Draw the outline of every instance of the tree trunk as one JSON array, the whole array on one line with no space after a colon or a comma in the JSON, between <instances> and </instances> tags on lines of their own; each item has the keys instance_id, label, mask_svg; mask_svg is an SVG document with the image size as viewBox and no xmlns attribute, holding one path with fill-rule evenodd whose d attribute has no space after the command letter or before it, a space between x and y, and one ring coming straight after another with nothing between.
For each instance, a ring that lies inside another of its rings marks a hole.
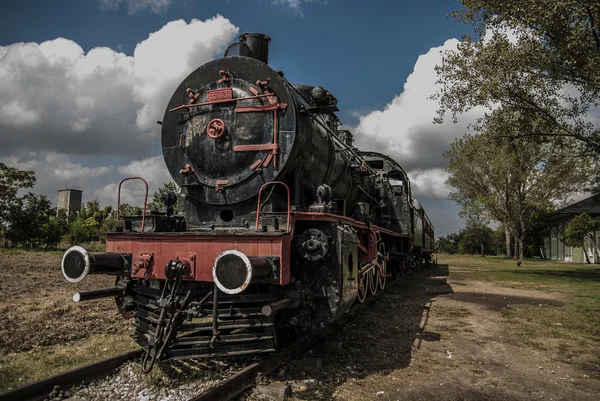
<instances>
[{"instance_id":1,"label":"tree trunk","mask_svg":"<svg viewBox=\"0 0 600 401\"><path fill-rule=\"evenodd\" d=\"M520 223L519 242L519 258L522 262L525 258L524 251L525 238L526 236L526 232L523 221L522 219Z\"/></svg>"},{"instance_id":2,"label":"tree trunk","mask_svg":"<svg viewBox=\"0 0 600 401\"><path fill-rule=\"evenodd\" d=\"M506 248L506 257L508 258L512 258L511 245L511 236L510 231L507 226L505 226L505 230Z\"/></svg>"},{"instance_id":3,"label":"tree trunk","mask_svg":"<svg viewBox=\"0 0 600 401\"><path fill-rule=\"evenodd\" d=\"M583 251L584 255L587 263L590 264L591 264L588 254L586 250L585 244L584 242Z\"/></svg>"},{"instance_id":4,"label":"tree trunk","mask_svg":"<svg viewBox=\"0 0 600 401\"><path fill-rule=\"evenodd\" d=\"M519 258L521 261L525 259L524 254L524 250L525 236L524 232L522 232L519 237Z\"/></svg>"},{"instance_id":5,"label":"tree trunk","mask_svg":"<svg viewBox=\"0 0 600 401\"><path fill-rule=\"evenodd\" d=\"M514 259L518 259L519 250L518 243L518 236L516 235L513 236L514 240L514 254L513 252Z\"/></svg>"}]
</instances>

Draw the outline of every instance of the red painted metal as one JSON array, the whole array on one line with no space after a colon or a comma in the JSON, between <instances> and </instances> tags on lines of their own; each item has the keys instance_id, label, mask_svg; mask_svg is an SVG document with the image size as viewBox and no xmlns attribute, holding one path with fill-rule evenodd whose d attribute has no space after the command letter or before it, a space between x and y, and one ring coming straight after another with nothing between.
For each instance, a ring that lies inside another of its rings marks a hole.
<instances>
[{"instance_id":1,"label":"red painted metal","mask_svg":"<svg viewBox=\"0 0 600 401\"><path fill-rule=\"evenodd\" d=\"M185 175L192 173L193 173L193 169L190 163L186 163L185 168L180 170L180 174Z\"/></svg>"},{"instance_id":2,"label":"red painted metal","mask_svg":"<svg viewBox=\"0 0 600 401\"><path fill-rule=\"evenodd\" d=\"M217 180L216 183L215 190L219 191L223 190L223 186L228 184L229 180Z\"/></svg>"},{"instance_id":3,"label":"red painted metal","mask_svg":"<svg viewBox=\"0 0 600 401\"><path fill-rule=\"evenodd\" d=\"M253 170L257 169L261 164L262 163L262 159L259 159L250 166L250 169Z\"/></svg>"},{"instance_id":4,"label":"red painted metal","mask_svg":"<svg viewBox=\"0 0 600 401\"><path fill-rule=\"evenodd\" d=\"M273 144L243 145L234 146L233 150L238 152L247 151L251 151L272 150L265 159L261 166L268 167L272 159L274 167L277 167L277 156L279 148L278 141L278 117L277 112L281 109L285 109L287 105L278 103L273 105L245 107L235 109L236 112L248 112L269 111L273 111Z\"/></svg>"},{"instance_id":5,"label":"red painted metal","mask_svg":"<svg viewBox=\"0 0 600 401\"><path fill-rule=\"evenodd\" d=\"M233 147L234 152L255 151L274 150L279 147L278 146L277 144L257 144L253 145L237 145Z\"/></svg>"},{"instance_id":6,"label":"red painted metal","mask_svg":"<svg viewBox=\"0 0 600 401\"><path fill-rule=\"evenodd\" d=\"M199 95L198 93L194 93L191 88L186 88L186 94L187 92L189 99L190 97L189 103L191 104L193 103L198 99Z\"/></svg>"},{"instance_id":7,"label":"red painted metal","mask_svg":"<svg viewBox=\"0 0 600 401\"><path fill-rule=\"evenodd\" d=\"M309 212L296 212L293 216L293 222L298 221L323 221L343 224L347 224L359 229L376 231L388 235L401 238L412 238L412 235L399 233L374 225L369 225L347 217L327 213Z\"/></svg>"},{"instance_id":8,"label":"red painted metal","mask_svg":"<svg viewBox=\"0 0 600 401\"><path fill-rule=\"evenodd\" d=\"M220 70L219 73L221 75L221 79L220 79L216 82L219 84L230 81L229 80L229 74L228 72L224 70Z\"/></svg>"},{"instance_id":9,"label":"red painted metal","mask_svg":"<svg viewBox=\"0 0 600 401\"><path fill-rule=\"evenodd\" d=\"M208 124L206 129L207 133L208 136L213 139L217 139L222 137L225 133L225 129L226 127L225 123L222 119L216 118L211 120Z\"/></svg>"},{"instance_id":10,"label":"red painted metal","mask_svg":"<svg viewBox=\"0 0 600 401\"><path fill-rule=\"evenodd\" d=\"M278 103L278 104L258 106L254 106L240 107L234 109L235 113L255 112L270 111L275 110L286 109L287 108L287 104L282 103Z\"/></svg>"},{"instance_id":11,"label":"red painted metal","mask_svg":"<svg viewBox=\"0 0 600 401\"><path fill-rule=\"evenodd\" d=\"M289 233L290 231L291 217L290 219L291 209L291 199L290 190L288 185L280 181L272 181L264 184L260 189L258 195L257 207L256 218L256 225L255 227L257 231L259 228L259 222L261 203L261 198L262 192L264 188L270 185L280 185L284 186L287 192L287 213L286 232Z\"/></svg>"},{"instance_id":12,"label":"red painted metal","mask_svg":"<svg viewBox=\"0 0 600 401\"><path fill-rule=\"evenodd\" d=\"M187 108L197 107L214 104L233 102L238 101L272 97L272 94L260 94L260 95L229 99L230 100L222 100L202 102L203 103L186 104L182 105L169 110L169 112L173 112L179 110Z\"/></svg>"},{"instance_id":13,"label":"red painted metal","mask_svg":"<svg viewBox=\"0 0 600 401\"><path fill-rule=\"evenodd\" d=\"M216 101L231 100L233 99L233 90L230 88L224 88L226 89L211 90L207 91L207 100L210 102Z\"/></svg>"},{"instance_id":14,"label":"red painted metal","mask_svg":"<svg viewBox=\"0 0 600 401\"><path fill-rule=\"evenodd\" d=\"M279 257L281 262L280 271L280 284L284 285L289 283L290 274L289 269L290 251L292 234L266 233L237 234L225 233L221 235L212 233L109 233L107 240L107 252L131 253L133 265L140 268L132 270L132 277L145 278L165 279L165 267L169 261L179 259L190 266L189 272L184 275L182 279L206 282L213 282L212 270L215 259L224 251L233 249L242 252L248 256L266 256ZM153 254L153 258L146 264L148 254Z\"/></svg>"},{"instance_id":15,"label":"red painted metal","mask_svg":"<svg viewBox=\"0 0 600 401\"><path fill-rule=\"evenodd\" d=\"M140 177L131 177L121 180L118 186L118 201L117 206L116 219L119 220L120 210L120 204L121 188L122 184L126 181L133 180L140 180L144 182L146 188L145 195L143 211L142 218L142 231L144 230L145 224L145 217L147 205L148 191L148 184L146 180Z\"/></svg>"}]
</instances>

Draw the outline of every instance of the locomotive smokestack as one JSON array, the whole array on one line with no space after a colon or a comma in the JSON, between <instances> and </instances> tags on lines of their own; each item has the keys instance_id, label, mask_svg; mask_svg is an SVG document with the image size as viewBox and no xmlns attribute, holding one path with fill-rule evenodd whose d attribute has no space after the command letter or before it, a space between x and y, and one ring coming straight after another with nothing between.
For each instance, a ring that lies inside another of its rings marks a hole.
<instances>
[{"instance_id":1,"label":"locomotive smokestack","mask_svg":"<svg viewBox=\"0 0 600 401\"><path fill-rule=\"evenodd\" d=\"M225 57L230 56L242 56L251 57L261 61L266 64L268 64L269 54L269 47L271 39L269 36L259 33L245 33L240 35L239 42L233 44L225 51Z\"/></svg>"},{"instance_id":2,"label":"locomotive smokestack","mask_svg":"<svg viewBox=\"0 0 600 401\"><path fill-rule=\"evenodd\" d=\"M227 250L217 257L213 266L213 278L215 283L220 290L227 294L237 294L243 292L250 284L257 283L267 283L273 281L273 271L275 267L274 261L270 258L264 257L248 257L243 253L236 250Z\"/></svg>"},{"instance_id":3,"label":"locomotive smokestack","mask_svg":"<svg viewBox=\"0 0 600 401\"><path fill-rule=\"evenodd\" d=\"M62 273L66 280L72 283L77 283L83 280L89 274L124 275L126 270L130 264L131 254L109 253L92 254L80 246L73 246L67 250L63 256L61 267Z\"/></svg>"}]
</instances>

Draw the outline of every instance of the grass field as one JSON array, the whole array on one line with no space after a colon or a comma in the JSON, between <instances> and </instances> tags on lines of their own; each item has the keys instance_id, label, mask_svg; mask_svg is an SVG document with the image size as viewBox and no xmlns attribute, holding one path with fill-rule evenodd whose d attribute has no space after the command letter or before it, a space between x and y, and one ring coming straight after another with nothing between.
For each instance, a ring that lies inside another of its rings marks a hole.
<instances>
[{"instance_id":1,"label":"grass field","mask_svg":"<svg viewBox=\"0 0 600 401\"><path fill-rule=\"evenodd\" d=\"M557 292L565 296L566 302L561 307L542 308L532 305L514 305L502 310L502 316L508 320L512 328L527 345L544 350L555 351L564 359L577 363L579 357L584 356L581 363L588 369L600 376L600 266L593 264L577 264L538 260L526 260L518 267L515 261L498 257L487 257L456 255L438 255L439 263L448 263L450 272L450 278L462 280L497 282L505 286L534 289L546 292ZM597 363L591 362L595 359Z\"/></svg>"}]
</instances>

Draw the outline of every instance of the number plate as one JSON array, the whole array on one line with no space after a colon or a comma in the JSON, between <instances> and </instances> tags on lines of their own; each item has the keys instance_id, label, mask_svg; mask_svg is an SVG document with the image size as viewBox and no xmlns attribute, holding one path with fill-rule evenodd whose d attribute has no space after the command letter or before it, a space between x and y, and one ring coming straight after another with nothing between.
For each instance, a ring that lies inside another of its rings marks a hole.
<instances>
[{"instance_id":1,"label":"number plate","mask_svg":"<svg viewBox=\"0 0 600 401\"><path fill-rule=\"evenodd\" d=\"M208 93L208 100L209 102L220 101L229 100L233 99L233 92L231 88L227 88L225 89L213 90L209 90Z\"/></svg>"}]
</instances>

